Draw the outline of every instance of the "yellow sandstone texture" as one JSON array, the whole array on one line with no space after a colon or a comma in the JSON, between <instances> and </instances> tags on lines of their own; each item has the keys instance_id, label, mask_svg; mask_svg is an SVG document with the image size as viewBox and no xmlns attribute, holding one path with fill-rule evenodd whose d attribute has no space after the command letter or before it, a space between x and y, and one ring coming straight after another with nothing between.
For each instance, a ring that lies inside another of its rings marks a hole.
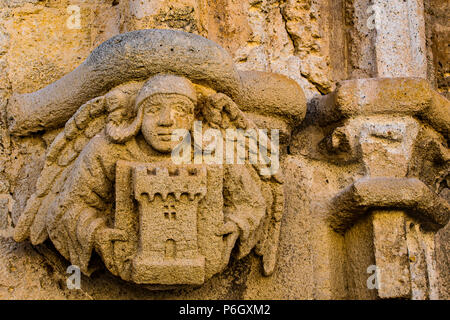
<instances>
[{"instance_id":1,"label":"yellow sandstone texture","mask_svg":"<svg viewBox=\"0 0 450 320\"><path fill-rule=\"evenodd\" d=\"M444 0L369 1L365 0L0 0L0 299L390 299L450 299L450 170L449 33L449 3ZM77 290L67 286L68 266L78 266L82 285ZM235 154L228 163L219 151L230 145ZM239 133L244 133L244 159L239 159ZM209 149L213 139L217 148Z\"/></svg>"}]
</instances>

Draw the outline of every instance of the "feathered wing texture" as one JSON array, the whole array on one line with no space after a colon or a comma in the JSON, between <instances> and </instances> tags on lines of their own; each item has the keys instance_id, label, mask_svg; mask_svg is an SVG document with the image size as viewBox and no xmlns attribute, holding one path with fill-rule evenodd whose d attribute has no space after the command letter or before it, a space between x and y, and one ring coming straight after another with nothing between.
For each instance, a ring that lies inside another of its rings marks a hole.
<instances>
[{"instance_id":1,"label":"feathered wing texture","mask_svg":"<svg viewBox=\"0 0 450 320\"><path fill-rule=\"evenodd\" d=\"M79 109L67 122L64 129L54 140L50 146L47 153L44 168L36 184L36 191L27 202L24 212L21 215L15 228L14 237L15 241L23 241L29 238L34 246L43 242L48 238L46 226L46 214L57 197L60 190L65 181L72 171L75 161L85 146L87 145L91 138L104 129L107 119L106 100L104 95L93 99L82 105Z\"/></svg>"},{"instance_id":2,"label":"feathered wing texture","mask_svg":"<svg viewBox=\"0 0 450 320\"><path fill-rule=\"evenodd\" d=\"M262 230L259 230L255 248L255 252L262 257L263 269L266 276L270 275L274 272L278 247L280 233L281 221L284 209L283 175L280 167L271 168L273 158L279 160L279 147L266 134L264 130L260 130L252 120L248 118L230 98L221 93L210 96L207 107L203 109L203 113L208 123L213 127L222 129L223 136L226 136L225 130L231 128L244 130L257 133L256 135L247 135L248 139L248 154L258 155L260 161L252 163L253 167L258 174L265 189L269 191L271 194L266 211L266 215L261 223Z\"/></svg>"},{"instance_id":3,"label":"feathered wing texture","mask_svg":"<svg viewBox=\"0 0 450 320\"><path fill-rule=\"evenodd\" d=\"M262 256L263 269L266 276L270 275L274 272L279 241L281 222L284 209L284 202L283 179L281 168L269 168L263 164L254 164L253 166L258 173L262 181L271 192L272 194L270 206L267 209L265 220L263 224L264 229L256 246L255 250L258 255ZM267 142L267 153L260 154L263 146L259 145L257 150L252 150L252 146L257 146L257 143L249 144L249 153L258 154L261 158L265 158L266 161L271 161L276 158L278 162L279 156L279 148L274 146L273 142L266 136ZM249 119L249 128L256 129L256 125ZM270 160L266 158L268 154L271 155ZM265 133L259 130L260 135ZM261 144L261 136L259 141ZM268 162L270 167L271 162Z\"/></svg>"}]
</instances>

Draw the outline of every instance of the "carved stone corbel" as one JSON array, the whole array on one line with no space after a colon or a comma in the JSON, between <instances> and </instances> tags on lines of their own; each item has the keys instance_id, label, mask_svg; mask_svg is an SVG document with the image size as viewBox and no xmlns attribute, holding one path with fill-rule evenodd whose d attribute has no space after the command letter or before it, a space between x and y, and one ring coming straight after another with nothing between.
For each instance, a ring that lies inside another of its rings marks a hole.
<instances>
[{"instance_id":1,"label":"carved stone corbel","mask_svg":"<svg viewBox=\"0 0 450 320\"><path fill-rule=\"evenodd\" d=\"M450 206L447 200L439 195L444 191L435 182L448 177L450 165L448 153L450 118L450 102L433 91L425 80L411 78L367 79L344 81L332 95L323 99L315 108L316 123L332 128L328 135L322 142L323 151L330 159L334 157L362 163L363 177L355 177L356 181L338 192L330 201L329 224L334 231L343 235L346 255L346 279L352 298L393 298L438 299L438 277L434 252L434 234L449 222ZM371 264L376 266L375 288L370 288L367 271Z\"/></svg>"}]
</instances>

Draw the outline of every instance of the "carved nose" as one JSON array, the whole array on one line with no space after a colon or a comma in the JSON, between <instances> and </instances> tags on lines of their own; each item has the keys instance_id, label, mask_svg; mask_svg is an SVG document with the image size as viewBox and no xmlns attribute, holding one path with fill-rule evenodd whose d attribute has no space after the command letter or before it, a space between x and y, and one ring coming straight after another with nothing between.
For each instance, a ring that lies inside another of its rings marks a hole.
<instances>
[{"instance_id":1,"label":"carved nose","mask_svg":"<svg viewBox=\"0 0 450 320\"><path fill-rule=\"evenodd\" d=\"M167 107L162 110L158 121L158 125L168 127L173 125L174 123L172 116L171 108Z\"/></svg>"}]
</instances>

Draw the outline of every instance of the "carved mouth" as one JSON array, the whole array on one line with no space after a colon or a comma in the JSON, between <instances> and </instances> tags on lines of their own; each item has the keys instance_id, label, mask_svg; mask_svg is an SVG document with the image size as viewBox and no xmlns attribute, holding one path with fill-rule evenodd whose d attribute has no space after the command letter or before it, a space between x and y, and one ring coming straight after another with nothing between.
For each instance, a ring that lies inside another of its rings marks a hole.
<instances>
[{"instance_id":1,"label":"carved mouth","mask_svg":"<svg viewBox=\"0 0 450 320\"><path fill-rule=\"evenodd\" d=\"M158 133L158 136L160 140L165 141L171 141L171 139L172 133Z\"/></svg>"}]
</instances>

